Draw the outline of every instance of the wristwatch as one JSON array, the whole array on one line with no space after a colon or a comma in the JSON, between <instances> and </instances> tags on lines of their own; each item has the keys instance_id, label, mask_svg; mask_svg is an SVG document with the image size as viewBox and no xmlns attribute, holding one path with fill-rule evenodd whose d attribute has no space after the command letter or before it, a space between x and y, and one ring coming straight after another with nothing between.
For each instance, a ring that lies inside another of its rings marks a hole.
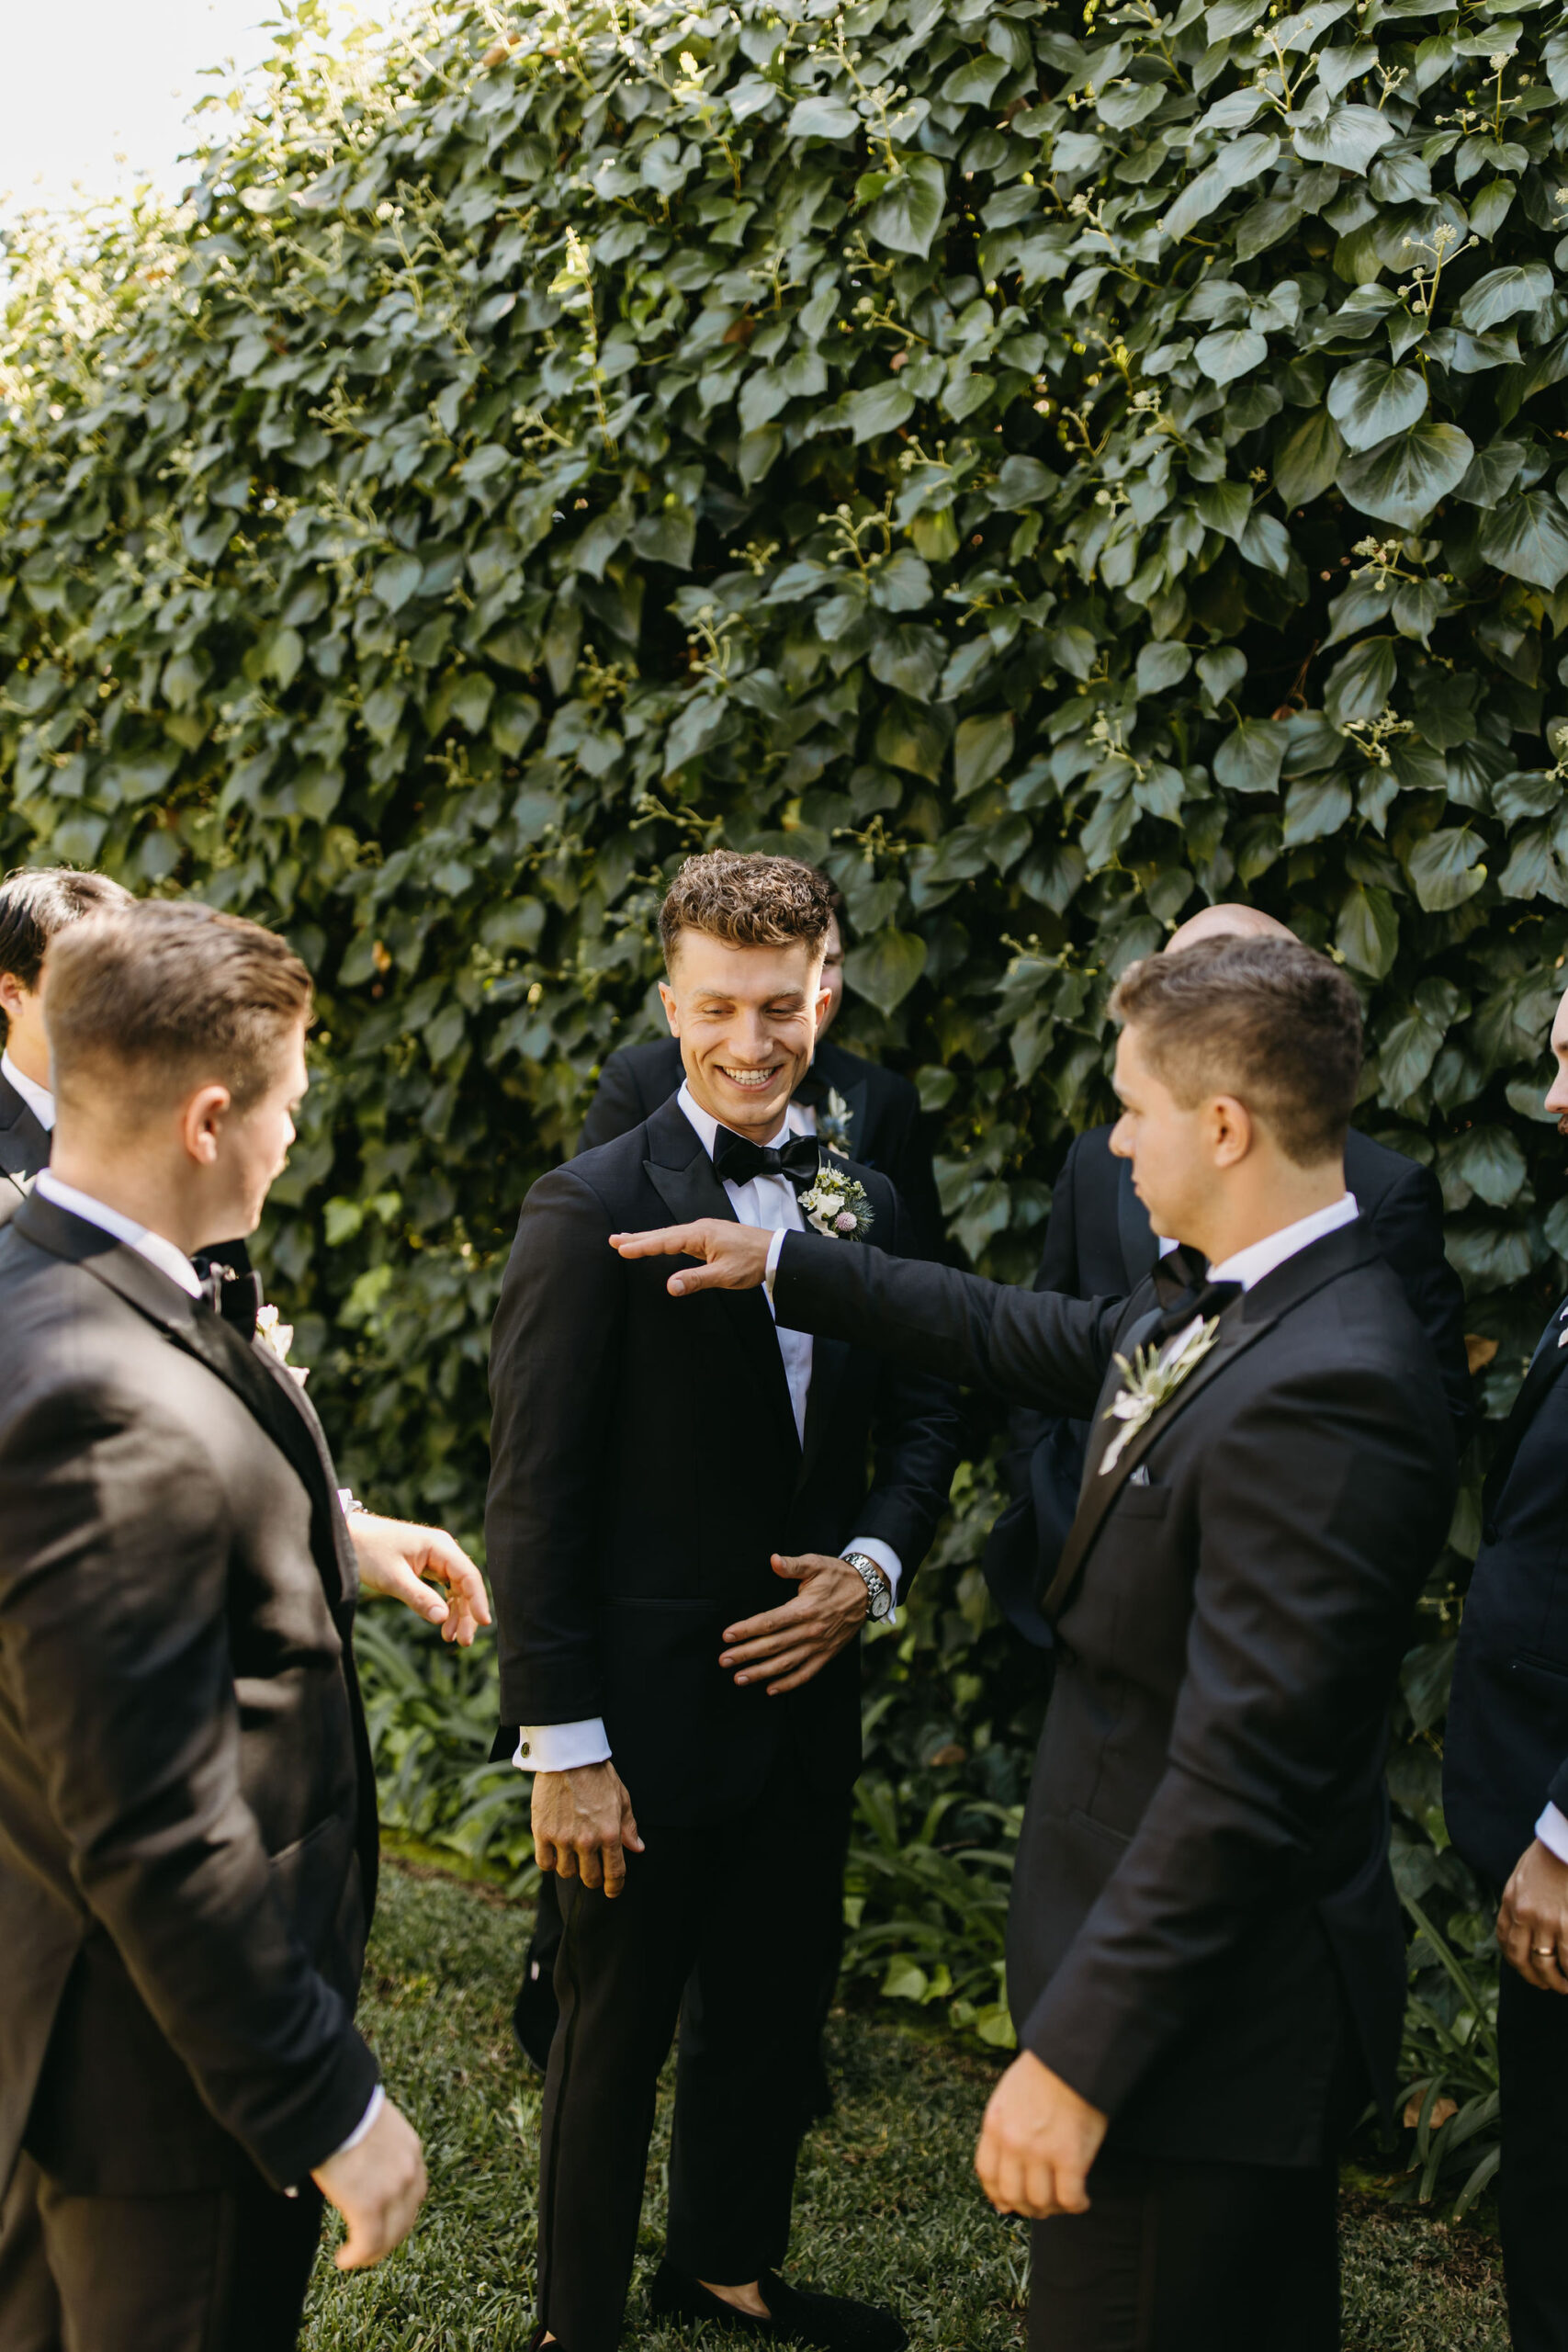
<instances>
[{"instance_id":1,"label":"wristwatch","mask_svg":"<svg viewBox=\"0 0 1568 2352\"><path fill-rule=\"evenodd\" d=\"M846 1565L854 1569L865 1584L867 1591L867 1613L869 1621L879 1622L890 1615L894 1604L891 1586L881 1568L866 1554L851 1552L842 1555Z\"/></svg>"}]
</instances>

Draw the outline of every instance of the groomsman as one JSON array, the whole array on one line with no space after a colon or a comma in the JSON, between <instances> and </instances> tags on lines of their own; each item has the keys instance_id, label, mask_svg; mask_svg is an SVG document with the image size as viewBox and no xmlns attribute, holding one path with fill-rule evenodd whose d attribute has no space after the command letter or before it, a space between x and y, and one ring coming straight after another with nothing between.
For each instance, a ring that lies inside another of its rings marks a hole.
<instances>
[{"instance_id":1,"label":"groomsman","mask_svg":"<svg viewBox=\"0 0 1568 2352\"><path fill-rule=\"evenodd\" d=\"M55 1114L39 980L49 942L60 930L96 910L132 904L130 894L105 876L62 867L15 870L0 887L0 1010L6 1016L6 1045L0 1055L0 1227L8 1222L48 1159Z\"/></svg>"},{"instance_id":2,"label":"groomsman","mask_svg":"<svg viewBox=\"0 0 1568 2352\"><path fill-rule=\"evenodd\" d=\"M369 1516L339 1491L323 1435L299 1382L254 1335L250 1286L202 1284L191 1258L212 1237L253 1230L294 1134L310 994L308 974L280 939L197 904L114 907L56 933L43 969L43 1001L57 1108L51 1161L0 1237L0 1322L7 1349L0 1420L0 2343L12 2352L282 2352L295 2342L324 2197L348 2220L340 2268L373 2264L406 2235L424 2191L421 2150L352 2021L378 1862L376 1796L350 1643L357 1591L393 1593L462 1643L489 1617L478 1572L446 1534Z\"/></svg>"},{"instance_id":3,"label":"groomsman","mask_svg":"<svg viewBox=\"0 0 1568 2352\"><path fill-rule=\"evenodd\" d=\"M539 2336L575 2352L614 2352L632 2268L658 2075L682 2007L666 2254L652 2288L655 2314L852 2352L897 2352L907 2339L894 2314L798 2290L783 2280L803 2097L820 2020L819 1987L837 1945L852 1788L860 1762L858 1631L886 1614L929 1546L957 1461L957 1402L942 1378L777 1330L762 1298L675 1305L657 1269L625 1265L608 1245L616 1228L705 1215L740 1225L870 1224L895 1253L913 1250L907 1215L887 1177L793 1133L786 1114L816 1044L830 900L820 876L789 859L717 853L686 862L661 910L666 1007L682 1055L683 1084L635 1129L543 1178L528 1194L500 1300L492 1344L493 1462L486 1534L501 1634L502 1745L534 1778L532 1819L539 1863L558 1874L565 1925L541 2132Z\"/></svg>"},{"instance_id":4,"label":"groomsman","mask_svg":"<svg viewBox=\"0 0 1568 2352\"><path fill-rule=\"evenodd\" d=\"M976 2159L996 2206L1035 2217L1030 2333L1036 2352L1330 2352L1338 2340L1336 2149L1371 2090L1389 2108L1404 2007L1404 1946L1387 1852L1383 1724L1418 1594L1446 1533L1456 1484L1450 1415L1407 1301L1345 1187L1344 1145L1361 1062L1355 991L1332 963L1292 940L1230 938L1135 964L1118 985L1117 1156L1127 1158L1156 1234L1187 1241L1122 1303L1026 1293L807 1234L755 1235L708 1220L616 1239L632 1263L655 1251L703 1260L669 1278L694 1307L766 1281L780 1328L931 1365L1093 1424L1082 1501L1045 1600L1059 1658L1017 1859L1008 1962L1020 2053L991 2098Z\"/></svg>"},{"instance_id":5,"label":"groomsman","mask_svg":"<svg viewBox=\"0 0 1568 2352\"><path fill-rule=\"evenodd\" d=\"M1568 2155L1562 2143L1562 2118L1568 2093L1568 1304L1555 1312L1538 1345L1491 1464L1484 1490L1483 1538L1464 1604L1444 1746L1444 1792L1448 1826L1455 1848L1491 1890L1503 1889L1495 1930L1506 1959L1498 1992L1502 2155L1499 2208L1511 2339L1517 2352L1568 2352L1568 2287L1561 2237L1568 2197ZM1568 995L1559 1006L1551 1038L1558 1070L1544 1102L1568 1135Z\"/></svg>"},{"instance_id":6,"label":"groomsman","mask_svg":"<svg viewBox=\"0 0 1568 2352\"><path fill-rule=\"evenodd\" d=\"M1436 1354L1461 1451L1473 1425L1473 1394L1465 1347L1462 1284L1445 1257L1441 1193L1433 1171L1351 1128L1345 1146L1346 1184ZM1020 1408L1010 1417L1004 1475L1013 1499L996 1522L984 1559L985 1575L998 1606L1017 1633L1041 1648L1051 1643L1038 1606L1076 1512L1088 1432L1082 1421ZM1112 1126L1088 1129L1074 1139L1057 1179L1035 1288L1085 1300L1126 1296L1176 1243L1156 1238L1133 1182L1130 1163L1111 1151ZM1163 952L1168 955L1212 937L1293 937L1275 918L1242 904L1206 908L1176 931Z\"/></svg>"}]
</instances>

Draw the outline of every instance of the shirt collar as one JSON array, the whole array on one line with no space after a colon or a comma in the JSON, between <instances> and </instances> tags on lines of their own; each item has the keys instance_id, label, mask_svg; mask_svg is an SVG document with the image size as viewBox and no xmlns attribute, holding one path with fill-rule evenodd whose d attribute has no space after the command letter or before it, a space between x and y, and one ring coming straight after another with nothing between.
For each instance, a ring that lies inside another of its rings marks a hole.
<instances>
[{"instance_id":1,"label":"shirt collar","mask_svg":"<svg viewBox=\"0 0 1568 2352\"><path fill-rule=\"evenodd\" d=\"M24 1074L16 1065L8 1052L0 1052L0 1072L20 1096L46 1132L51 1132L55 1123L55 1103L52 1092Z\"/></svg>"},{"instance_id":2,"label":"shirt collar","mask_svg":"<svg viewBox=\"0 0 1568 2352\"><path fill-rule=\"evenodd\" d=\"M679 1106L696 1133L710 1159L714 1156L720 1124L698 1105L686 1082L682 1081L677 1099ZM769 1139L767 1148L776 1148L782 1146L796 1129L791 1121L795 1105L791 1104L786 1112L784 1122L776 1134Z\"/></svg>"},{"instance_id":3,"label":"shirt collar","mask_svg":"<svg viewBox=\"0 0 1568 2352\"><path fill-rule=\"evenodd\" d=\"M1348 1191L1339 1200L1259 1239L1209 1270L1208 1280L1239 1283L1245 1292L1292 1257L1324 1236L1355 1221L1359 1210L1354 1195Z\"/></svg>"},{"instance_id":4,"label":"shirt collar","mask_svg":"<svg viewBox=\"0 0 1568 2352\"><path fill-rule=\"evenodd\" d=\"M194 1298L202 1296L202 1285L189 1259L173 1242L63 1182L46 1168L36 1179L35 1191L59 1208L94 1225L133 1250Z\"/></svg>"}]
</instances>

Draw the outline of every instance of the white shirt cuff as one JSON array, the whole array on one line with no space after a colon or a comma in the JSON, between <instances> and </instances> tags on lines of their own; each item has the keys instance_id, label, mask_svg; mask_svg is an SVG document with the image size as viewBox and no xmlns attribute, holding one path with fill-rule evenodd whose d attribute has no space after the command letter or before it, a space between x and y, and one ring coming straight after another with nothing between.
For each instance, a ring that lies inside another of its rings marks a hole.
<instances>
[{"instance_id":1,"label":"white shirt cuff","mask_svg":"<svg viewBox=\"0 0 1568 2352\"><path fill-rule=\"evenodd\" d=\"M334 2156L340 2156L355 2148L367 2137L373 2127L385 2103L385 2093L382 2086L378 2083L373 2092L368 2105L358 2125L333 2153Z\"/></svg>"},{"instance_id":2,"label":"white shirt cuff","mask_svg":"<svg viewBox=\"0 0 1568 2352\"><path fill-rule=\"evenodd\" d=\"M893 1548L881 1539L857 1536L842 1548L845 1553L857 1552L871 1559L886 1576L895 1606L884 1623L896 1622L896 1607L901 1573L901 1560Z\"/></svg>"},{"instance_id":3,"label":"white shirt cuff","mask_svg":"<svg viewBox=\"0 0 1568 2352\"><path fill-rule=\"evenodd\" d=\"M513 1759L515 1768L526 1772L569 1770L608 1761L612 1753L602 1718L550 1725L520 1727L517 1747Z\"/></svg>"},{"instance_id":4,"label":"white shirt cuff","mask_svg":"<svg viewBox=\"0 0 1568 2352\"><path fill-rule=\"evenodd\" d=\"M764 1285L770 1307L773 1302L774 1282L783 1245L786 1236L786 1228L774 1229L764 1269Z\"/></svg>"},{"instance_id":5,"label":"white shirt cuff","mask_svg":"<svg viewBox=\"0 0 1568 2352\"><path fill-rule=\"evenodd\" d=\"M1560 1860L1568 1865L1568 1819L1555 1804L1548 1802L1535 1826L1535 1836Z\"/></svg>"}]
</instances>

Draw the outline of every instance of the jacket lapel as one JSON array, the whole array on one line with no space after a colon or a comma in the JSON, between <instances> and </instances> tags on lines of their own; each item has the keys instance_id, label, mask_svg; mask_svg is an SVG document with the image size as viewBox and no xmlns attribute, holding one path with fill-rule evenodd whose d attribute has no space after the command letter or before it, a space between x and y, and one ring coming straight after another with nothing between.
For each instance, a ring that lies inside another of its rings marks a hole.
<instances>
[{"instance_id":1,"label":"jacket lapel","mask_svg":"<svg viewBox=\"0 0 1568 2352\"><path fill-rule=\"evenodd\" d=\"M645 1175L666 1206L672 1223L684 1224L712 1217L738 1223L734 1210L704 1145L676 1100L663 1104L646 1125L651 1151L643 1163ZM717 1291L710 1293L761 1385L775 1419L780 1420L792 1452L798 1452L800 1443L776 1331L767 1299L761 1288L745 1292Z\"/></svg>"},{"instance_id":2,"label":"jacket lapel","mask_svg":"<svg viewBox=\"0 0 1568 2352\"><path fill-rule=\"evenodd\" d=\"M1159 1258L1158 1244L1145 1210L1134 1187L1132 1163L1125 1159L1118 1161L1118 1238L1126 1272L1129 1294L1155 1269Z\"/></svg>"},{"instance_id":3,"label":"jacket lapel","mask_svg":"<svg viewBox=\"0 0 1568 2352\"><path fill-rule=\"evenodd\" d=\"M1568 1345L1560 1344L1560 1334L1568 1333L1568 1324L1558 1310L1542 1334L1495 1448L1484 1482L1484 1501L1490 1506L1501 1492L1523 1439L1544 1399L1568 1363Z\"/></svg>"}]
</instances>

